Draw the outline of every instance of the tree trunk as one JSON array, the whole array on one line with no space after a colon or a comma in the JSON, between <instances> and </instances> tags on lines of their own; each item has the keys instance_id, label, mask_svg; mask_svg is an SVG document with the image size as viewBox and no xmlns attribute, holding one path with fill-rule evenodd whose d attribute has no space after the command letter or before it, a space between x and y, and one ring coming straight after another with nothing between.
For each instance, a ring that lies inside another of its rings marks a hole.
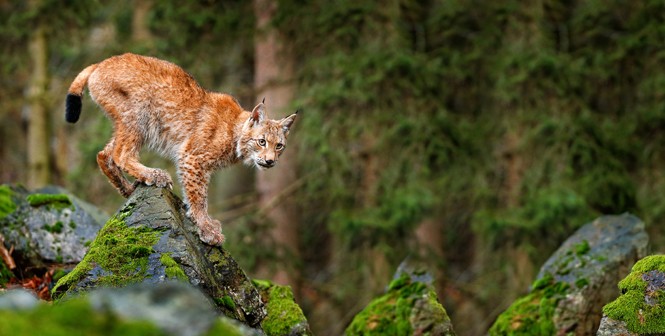
<instances>
[{"instance_id":1,"label":"tree trunk","mask_svg":"<svg viewBox=\"0 0 665 336\"><path fill-rule=\"evenodd\" d=\"M49 141L49 118L46 103L46 95L48 79L47 64L48 52L44 27L41 26L36 28L30 38L29 45L32 72L26 93L26 109L28 121L27 144L28 175L27 184L28 188L34 188L43 186L50 183L50 177L51 173L49 159L50 146Z\"/></svg>"},{"instance_id":2,"label":"tree trunk","mask_svg":"<svg viewBox=\"0 0 665 336\"><path fill-rule=\"evenodd\" d=\"M291 141L288 149L281 157L277 166L267 171L261 171L257 173L256 182L256 188L259 195L259 205L261 209L265 209L267 219L274 225L270 233L280 251L285 252L278 256L281 264L276 266L277 271L271 276L276 283L291 285L297 295L299 291L298 276L294 261L299 260L299 241L298 228L299 224L295 203L286 193L296 182L296 174L295 163L297 149ZM277 5L277 1L269 0L254 0L254 9L257 21L257 36L255 42L255 85L258 101L265 98L266 107L271 119L277 119L293 112L287 110L293 97L294 88L291 82L293 75L293 60L288 47L276 29L270 27L270 22ZM266 271L264 265L263 270L259 270L261 274Z\"/></svg>"}]
</instances>

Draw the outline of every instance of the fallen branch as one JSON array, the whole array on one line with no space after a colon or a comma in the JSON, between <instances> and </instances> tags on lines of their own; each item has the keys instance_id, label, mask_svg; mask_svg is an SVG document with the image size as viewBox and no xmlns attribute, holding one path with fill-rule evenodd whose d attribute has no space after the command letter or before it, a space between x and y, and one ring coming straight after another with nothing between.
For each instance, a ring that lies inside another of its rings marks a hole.
<instances>
[{"instance_id":1,"label":"fallen branch","mask_svg":"<svg viewBox=\"0 0 665 336\"><path fill-rule=\"evenodd\" d=\"M0 236L0 256L7 267L11 270L15 269L16 265L14 260L11 255L13 251L13 245L8 251L4 245L4 238L1 234Z\"/></svg>"}]
</instances>

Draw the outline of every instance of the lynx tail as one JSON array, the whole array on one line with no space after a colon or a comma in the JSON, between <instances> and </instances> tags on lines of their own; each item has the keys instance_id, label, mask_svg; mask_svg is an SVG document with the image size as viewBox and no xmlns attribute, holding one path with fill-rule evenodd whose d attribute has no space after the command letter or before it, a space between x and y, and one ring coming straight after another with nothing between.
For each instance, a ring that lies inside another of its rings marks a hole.
<instances>
[{"instance_id":1,"label":"lynx tail","mask_svg":"<svg viewBox=\"0 0 665 336\"><path fill-rule=\"evenodd\" d=\"M80 116L82 104L81 96L84 88L87 84L88 78L98 65L94 64L84 69L81 73L79 73L70 86L66 99L65 106L65 118L67 122L73 123L77 122Z\"/></svg>"}]
</instances>

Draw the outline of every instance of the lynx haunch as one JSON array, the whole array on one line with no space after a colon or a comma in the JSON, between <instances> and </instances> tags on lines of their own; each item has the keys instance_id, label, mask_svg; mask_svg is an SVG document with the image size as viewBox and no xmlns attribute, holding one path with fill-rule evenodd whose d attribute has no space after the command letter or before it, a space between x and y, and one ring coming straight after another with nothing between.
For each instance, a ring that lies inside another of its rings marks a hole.
<instances>
[{"instance_id":1,"label":"lynx haunch","mask_svg":"<svg viewBox=\"0 0 665 336\"><path fill-rule=\"evenodd\" d=\"M172 63L154 58L127 53L89 66L79 73L69 88L66 100L66 120L74 124L79 118L81 110L81 96L86 84L91 97L106 113L113 123L114 133L107 145L97 154L97 162L114 187L126 198L131 194L138 183L172 188L172 179L166 171L147 167L139 162L140 149L145 145L174 161L188 209L188 215L197 224L200 237L203 242L214 245L224 243L224 237L221 232L221 223L208 215L207 202L208 186L211 174L215 170L241 161L261 169L273 167L284 150L289 130L295 119L296 113L277 121L266 119L263 101L250 112L244 110L231 95L206 91L184 70ZM123 171L136 179L133 184L123 175Z\"/></svg>"}]
</instances>

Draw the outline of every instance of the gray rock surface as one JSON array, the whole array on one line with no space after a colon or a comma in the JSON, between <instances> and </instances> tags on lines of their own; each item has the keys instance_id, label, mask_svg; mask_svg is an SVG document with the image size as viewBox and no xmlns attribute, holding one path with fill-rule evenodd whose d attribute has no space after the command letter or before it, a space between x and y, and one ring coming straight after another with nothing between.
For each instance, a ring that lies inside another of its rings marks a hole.
<instances>
[{"instance_id":1,"label":"gray rock surface","mask_svg":"<svg viewBox=\"0 0 665 336\"><path fill-rule=\"evenodd\" d=\"M108 218L101 210L75 197L63 189L56 187L49 187L33 192L29 192L22 187L12 186L12 199L16 205L16 210L0 220L0 232L5 238L5 245L15 247L15 255L22 260L23 265L43 266L44 263L77 263L82 259L87 250L87 246L94 238ZM31 205L27 200L28 196L37 194L66 195L70 203L56 202L57 204L49 202Z\"/></svg>"},{"instance_id":2,"label":"gray rock surface","mask_svg":"<svg viewBox=\"0 0 665 336\"><path fill-rule=\"evenodd\" d=\"M622 321L617 321L607 317L608 316L604 316L601 320L600 325L596 334L598 336L638 336L638 334L630 332L626 327L626 323Z\"/></svg>"},{"instance_id":3,"label":"gray rock surface","mask_svg":"<svg viewBox=\"0 0 665 336\"><path fill-rule=\"evenodd\" d=\"M7 309L16 310L31 309L35 307L39 304L39 299L31 292L24 289L12 289L0 293L0 309Z\"/></svg>"}]
</instances>

